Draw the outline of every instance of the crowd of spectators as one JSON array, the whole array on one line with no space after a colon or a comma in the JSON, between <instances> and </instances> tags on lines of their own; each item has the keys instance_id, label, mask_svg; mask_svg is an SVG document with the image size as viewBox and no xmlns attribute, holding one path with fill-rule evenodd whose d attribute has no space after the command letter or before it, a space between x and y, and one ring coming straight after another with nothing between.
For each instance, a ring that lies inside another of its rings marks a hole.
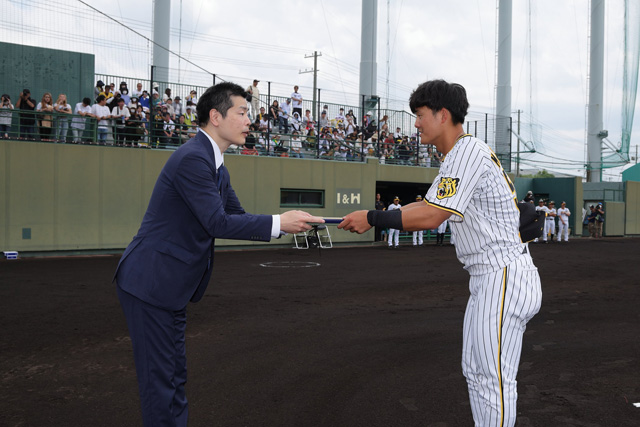
<instances>
[{"instance_id":1,"label":"crowd of spectators","mask_svg":"<svg viewBox=\"0 0 640 427\"><path fill-rule=\"evenodd\" d=\"M256 154L296 157L308 156L341 160L359 160L368 156L378 157L381 163L388 163L427 166L438 166L441 158L433 146L418 145L416 134L406 135L399 126L394 132L389 129L389 116L383 116L377 125L372 112L366 112L360 125L352 109L345 112L345 108L341 106L336 114L330 114L328 105L324 105L318 120L314 120L309 109L302 112L302 97L298 86L294 86L292 94L283 101L274 100L265 108L257 98L259 80L254 80L252 85L247 88L247 99L251 105L252 120L251 131L243 154Z\"/></svg>"},{"instance_id":2,"label":"crowd of spectators","mask_svg":"<svg viewBox=\"0 0 640 427\"><path fill-rule=\"evenodd\" d=\"M54 102L53 94L44 92L39 102L32 97L29 89L23 89L14 105L9 94L3 94L0 109L0 137L57 142L110 144L114 145L147 147L156 146L177 146L185 142L197 132L196 106L198 93L193 89L186 98L186 104L182 103L180 96L171 97L171 89L167 88L161 98L156 85L150 97L148 91L142 89L142 83L138 83L136 89L130 92L125 81L116 90L114 82L106 85L99 79L94 87L93 100L87 96L73 107L68 102L66 94L59 94ZM19 129L12 129L12 123L16 123ZM13 114L17 114L17 120L13 119Z\"/></svg>"},{"instance_id":3,"label":"crowd of spectators","mask_svg":"<svg viewBox=\"0 0 640 427\"><path fill-rule=\"evenodd\" d=\"M198 99L196 90L191 90L184 100L179 95L174 96L170 87L161 92L156 84L150 95L140 82L130 91L126 82L106 84L99 79L94 88L92 99L87 97L73 106L69 103L65 94L59 94L55 100L52 94L46 91L37 102L32 96L29 89L23 89L14 105L9 94L3 94L0 112L0 137L74 143L96 143L102 145L153 147L180 146L197 132L196 106ZM232 147L237 153L249 155L266 155L303 158L308 157L342 160L361 160L365 157L377 157L381 163L432 166L439 166L440 156L433 147L418 144L416 135L406 135L399 126L395 130L389 129L389 118L386 114L377 122L370 110L359 121L353 111L340 107L338 113L330 114L328 105L324 105L317 120L312 117L311 109L303 110L303 96L295 85L292 94L281 102L273 100L271 105L263 104L258 87L260 80L255 80L247 89L247 100L250 106L251 131L244 148ZM14 111L18 115L17 120L12 120ZM18 129L12 129L12 123L17 124Z\"/></svg>"}]
</instances>

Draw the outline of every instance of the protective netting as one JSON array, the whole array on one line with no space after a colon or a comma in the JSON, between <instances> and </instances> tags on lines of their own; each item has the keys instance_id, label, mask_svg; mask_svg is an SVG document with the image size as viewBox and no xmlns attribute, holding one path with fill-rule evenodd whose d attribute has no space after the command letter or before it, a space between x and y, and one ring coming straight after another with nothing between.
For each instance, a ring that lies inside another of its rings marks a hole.
<instances>
[{"instance_id":1,"label":"protective netting","mask_svg":"<svg viewBox=\"0 0 640 427\"><path fill-rule=\"evenodd\" d=\"M603 153L603 168L609 168L621 166L629 162L629 152L631 135L633 124L638 82L638 77L640 53L640 2L636 0L625 0L624 31L624 58L623 81L623 89L621 115L621 141L619 149L613 153Z\"/></svg>"}]
</instances>

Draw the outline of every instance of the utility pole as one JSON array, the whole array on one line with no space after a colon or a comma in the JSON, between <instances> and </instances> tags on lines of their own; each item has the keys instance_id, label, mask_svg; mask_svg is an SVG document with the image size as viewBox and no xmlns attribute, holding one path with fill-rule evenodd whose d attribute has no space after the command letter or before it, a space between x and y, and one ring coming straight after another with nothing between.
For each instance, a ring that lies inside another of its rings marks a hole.
<instances>
[{"instance_id":1,"label":"utility pole","mask_svg":"<svg viewBox=\"0 0 640 427\"><path fill-rule=\"evenodd\" d=\"M317 67L317 60L318 56L322 56L322 54L314 51L313 55L305 55L305 58L309 58L314 57L314 63L312 70L307 69L299 71L299 74L301 74L313 72L314 77L313 78L313 98L312 103L313 117L316 121L319 119L317 115L316 93L317 91L317 72L319 71Z\"/></svg>"}]
</instances>

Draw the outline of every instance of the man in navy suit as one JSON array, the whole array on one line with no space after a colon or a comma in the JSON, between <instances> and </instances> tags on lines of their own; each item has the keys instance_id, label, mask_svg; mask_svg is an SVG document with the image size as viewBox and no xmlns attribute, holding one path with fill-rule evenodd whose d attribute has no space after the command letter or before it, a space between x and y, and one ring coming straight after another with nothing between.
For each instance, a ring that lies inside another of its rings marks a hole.
<instances>
[{"instance_id":1,"label":"man in navy suit","mask_svg":"<svg viewBox=\"0 0 640 427\"><path fill-rule=\"evenodd\" d=\"M250 126L245 92L239 85L225 82L209 88L196 104L200 131L171 155L158 178L139 231L125 251L116 270L117 291L127 322L132 342L142 408L144 426L187 426L188 409L184 386L187 380L185 342L186 306L189 301L196 302L202 298L212 274L215 238L267 241L283 232L295 233L311 229L308 223L324 221L303 211L289 211L279 215L253 215L244 211L230 183L228 172L223 164L223 153L232 144L243 145Z\"/></svg>"}]
</instances>

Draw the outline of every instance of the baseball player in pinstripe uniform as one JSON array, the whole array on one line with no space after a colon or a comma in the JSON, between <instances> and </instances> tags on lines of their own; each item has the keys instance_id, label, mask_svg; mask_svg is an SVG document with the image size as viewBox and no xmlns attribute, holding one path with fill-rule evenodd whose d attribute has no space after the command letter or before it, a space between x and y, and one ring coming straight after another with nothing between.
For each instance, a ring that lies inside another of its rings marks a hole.
<instances>
[{"instance_id":1,"label":"baseball player in pinstripe uniform","mask_svg":"<svg viewBox=\"0 0 640 427\"><path fill-rule=\"evenodd\" d=\"M455 246L458 257L470 275L470 295L464 319L462 367L467 381L475 426L514 426L516 418L516 375L520 360L525 324L538 312L541 302L541 285L538 272L529 254L527 244L522 242L519 232L519 213L514 186L502 168L499 161L486 143L464 133L463 124L469 105L464 87L441 80L433 80L422 84L411 95L410 106L416 117L415 125L421 133L422 144L432 144L446 156L440 167L439 174L427 193L424 202L413 203L393 212L357 211L347 215L338 227L361 234L377 224L407 230L433 229L447 219L456 242Z\"/></svg>"},{"instance_id":2,"label":"baseball player in pinstripe uniform","mask_svg":"<svg viewBox=\"0 0 640 427\"><path fill-rule=\"evenodd\" d=\"M423 238L424 233L423 229L418 231L413 231L412 235L413 241L413 245L414 247L418 245L422 246L424 241ZM421 195L417 195L416 198L416 202L420 202L424 200L423 199Z\"/></svg>"}]
</instances>

